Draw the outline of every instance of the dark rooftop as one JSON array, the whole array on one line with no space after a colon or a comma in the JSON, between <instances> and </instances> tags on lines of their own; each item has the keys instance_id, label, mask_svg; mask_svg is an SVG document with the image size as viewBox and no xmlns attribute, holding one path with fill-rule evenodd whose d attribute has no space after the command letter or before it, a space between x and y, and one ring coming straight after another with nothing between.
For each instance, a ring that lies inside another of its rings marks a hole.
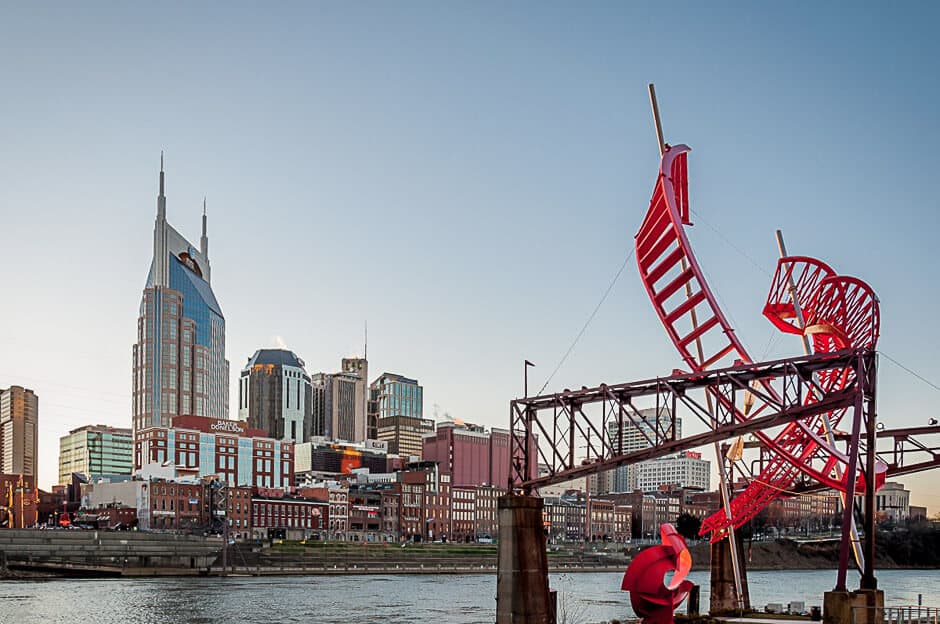
<instances>
[{"instance_id":1,"label":"dark rooftop","mask_svg":"<svg viewBox=\"0 0 940 624\"><path fill-rule=\"evenodd\" d=\"M284 349L258 349L248 362L247 367L251 367L257 364L266 365L291 366L300 368L304 368L304 362L291 351Z\"/></svg>"}]
</instances>

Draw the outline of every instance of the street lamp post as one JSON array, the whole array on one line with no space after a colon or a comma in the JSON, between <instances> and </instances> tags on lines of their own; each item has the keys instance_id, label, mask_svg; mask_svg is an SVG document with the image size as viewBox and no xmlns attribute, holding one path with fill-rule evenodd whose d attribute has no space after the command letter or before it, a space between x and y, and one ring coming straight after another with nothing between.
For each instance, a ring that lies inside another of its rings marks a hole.
<instances>
[{"instance_id":1,"label":"street lamp post","mask_svg":"<svg viewBox=\"0 0 940 624\"><path fill-rule=\"evenodd\" d=\"M536 365L530 361L526 359L524 362L524 389L525 397L528 397L528 389L527 376L529 366L533 367Z\"/></svg>"}]
</instances>

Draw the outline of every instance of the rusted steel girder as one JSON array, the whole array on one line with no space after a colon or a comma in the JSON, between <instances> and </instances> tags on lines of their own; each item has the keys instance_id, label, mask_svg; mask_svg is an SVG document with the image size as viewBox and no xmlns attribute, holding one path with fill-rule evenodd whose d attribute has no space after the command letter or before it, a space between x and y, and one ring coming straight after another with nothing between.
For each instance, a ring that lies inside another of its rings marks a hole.
<instances>
[{"instance_id":1,"label":"rusted steel girder","mask_svg":"<svg viewBox=\"0 0 940 624\"><path fill-rule=\"evenodd\" d=\"M615 385L607 385L515 400L510 403L511 488L527 492L545 486L591 475L615 468L786 424L800 419L851 407L868 412L875 387L875 352L868 350L845 350L834 353L811 355ZM828 391L815 380L814 375L849 368L855 372L853 380L844 388ZM704 433L677 438L674 422L679 407L705 425ZM649 448L623 453L623 436L610 435L611 423L616 432L629 425L646 438ZM759 416L740 421L745 399L750 393L766 406ZM706 392L720 398L713 413L709 412L705 399ZM656 414L669 417L652 418L636 404L637 399ZM820 399L813 403L804 403L811 390ZM545 474L538 475L538 463L544 464Z\"/></svg>"}]
</instances>

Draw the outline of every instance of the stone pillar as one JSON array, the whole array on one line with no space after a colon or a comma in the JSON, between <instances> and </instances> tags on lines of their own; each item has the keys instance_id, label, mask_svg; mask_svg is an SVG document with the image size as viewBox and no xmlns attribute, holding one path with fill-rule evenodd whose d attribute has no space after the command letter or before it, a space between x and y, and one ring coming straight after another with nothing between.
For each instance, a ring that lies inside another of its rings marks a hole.
<instances>
[{"instance_id":1,"label":"stone pillar","mask_svg":"<svg viewBox=\"0 0 940 624\"><path fill-rule=\"evenodd\" d=\"M730 540L725 539L711 544L710 551L710 613L714 615L718 613L736 610L738 606L730 546ZM738 540L737 545L741 579L744 609L749 609L750 605L745 562L742 542Z\"/></svg>"},{"instance_id":2,"label":"stone pillar","mask_svg":"<svg viewBox=\"0 0 940 624\"><path fill-rule=\"evenodd\" d=\"M823 624L884 624L885 619L884 606L884 592L880 590L870 590L862 589L857 591L830 591L824 593L823 618Z\"/></svg>"},{"instance_id":3,"label":"stone pillar","mask_svg":"<svg viewBox=\"0 0 940 624\"><path fill-rule=\"evenodd\" d=\"M509 494L498 498L499 537L497 583L497 624L554 624L548 585L548 566L542 514L543 504L542 498Z\"/></svg>"}]
</instances>

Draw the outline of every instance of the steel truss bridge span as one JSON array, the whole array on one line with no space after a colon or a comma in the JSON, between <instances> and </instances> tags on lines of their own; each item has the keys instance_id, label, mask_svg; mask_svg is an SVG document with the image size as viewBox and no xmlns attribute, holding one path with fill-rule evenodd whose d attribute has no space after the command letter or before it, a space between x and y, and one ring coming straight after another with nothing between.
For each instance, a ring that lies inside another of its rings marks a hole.
<instances>
[{"instance_id":1,"label":"steel truss bridge span","mask_svg":"<svg viewBox=\"0 0 940 624\"><path fill-rule=\"evenodd\" d=\"M886 464L885 478L889 479L934 469L940 467L940 424L889 429L877 429L877 457ZM789 491L795 494L811 493L829 489L827 486L806 478L800 478ZM850 440L850 434L843 432L836 432L835 441L844 443ZM762 456L759 461L766 462L766 458Z\"/></svg>"},{"instance_id":2,"label":"steel truss bridge span","mask_svg":"<svg viewBox=\"0 0 940 624\"><path fill-rule=\"evenodd\" d=\"M851 408L853 419L861 423L872 422L875 415L876 353L870 349L855 349L748 364L701 372L677 374L673 376L516 399L510 403L511 487L526 494L545 486L589 476L619 467L786 425L793 422ZM674 419L681 414L690 423L689 415L704 426L705 432L678 438ZM627 428L640 432L648 446L641 450L625 450L622 432ZM848 369L853 373L845 385L834 389L819 381L834 373L841 374ZM746 403L757 399L765 408L747 420L739 419ZM858 428L848 443L847 456L859 454ZM720 398L710 411L705 397ZM807 394L815 393L816 401L806 402Z\"/></svg>"}]
</instances>

